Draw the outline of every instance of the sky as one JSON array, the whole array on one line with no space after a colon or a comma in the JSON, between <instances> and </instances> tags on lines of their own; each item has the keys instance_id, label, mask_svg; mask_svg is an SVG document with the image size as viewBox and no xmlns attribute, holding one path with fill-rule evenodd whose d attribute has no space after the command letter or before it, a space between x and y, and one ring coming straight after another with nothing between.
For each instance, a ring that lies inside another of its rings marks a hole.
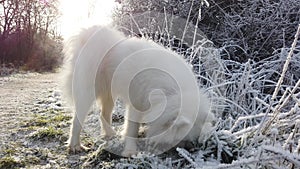
<instances>
[{"instance_id":1,"label":"sky","mask_svg":"<svg viewBox=\"0 0 300 169\"><path fill-rule=\"evenodd\" d=\"M62 13L62 15L60 19L60 29L63 36L67 36L73 33L75 31L79 29L77 28L84 27L89 25L102 24L108 24L112 21L111 17L113 8L115 4L114 0L60 0L60 9Z\"/></svg>"}]
</instances>

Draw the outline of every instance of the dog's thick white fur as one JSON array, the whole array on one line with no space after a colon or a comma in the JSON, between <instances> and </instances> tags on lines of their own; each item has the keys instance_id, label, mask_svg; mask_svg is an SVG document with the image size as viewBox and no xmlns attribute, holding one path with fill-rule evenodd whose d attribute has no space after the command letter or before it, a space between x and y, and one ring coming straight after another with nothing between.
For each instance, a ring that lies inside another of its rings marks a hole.
<instances>
[{"instance_id":1,"label":"dog's thick white fur","mask_svg":"<svg viewBox=\"0 0 300 169\"><path fill-rule=\"evenodd\" d=\"M200 109L195 123L191 123L193 119L187 118L183 115L177 124L173 124L174 120L178 115L180 100L179 101L180 94L175 90L176 86L169 81L173 80L163 74L158 74L151 72L136 76L134 83L131 87L132 93L131 100L126 99L124 84L116 84L114 89L117 94L115 97L111 91L112 77L118 66L123 59L133 53L145 49L155 49L168 50L163 47L153 42L144 39L132 38L127 38L120 32L110 27L102 26L94 26L89 28L83 29L76 35L67 40L64 47L65 57L65 68L63 72L65 79L64 91L70 104L75 107L76 114L73 119L70 134L68 145L71 151L80 151L85 148L80 143L80 134L83 122L92 104L96 100L101 109L101 133L105 136L111 136L115 134L111 127L112 119L112 112L114 105L114 101L117 97L122 100L126 106L126 118L133 118L135 109L131 105L140 110L146 110L150 107L148 96L154 86L158 86L163 90L168 101L165 110L166 113L152 122L146 123L146 137L152 137L164 131L168 127L172 126L172 132L167 135L151 141L157 144L171 144L179 138L179 135L185 134L183 141L188 141L197 140L210 131L213 116L210 112L210 103L206 96L199 90L201 95L200 102ZM125 125L123 135L125 139L125 145L123 155L129 156L138 152L135 140L127 140L126 137L137 137L140 125L138 121L125 120ZM132 63L132 65L123 70L120 77L129 78L127 72L134 72L138 63ZM151 107L154 107L149 111L155 111L155 106L161 104L160 100L155 100L155 93L152 98ZM150 66L161 60L147 60L145 64ZM191 127L193 124L192 128L189 133L181 133L186 126ZM182 66L174 62L167 65L177 67L179 71ZM99 60L100 55L105 55L100 65L96 64ZM193 93L187 88L183 88L182 92ZM188 118L192 112L185 112ZM81 51L84 47L89 51ZM182 58L182 64L186 64ZM164 56L161 55L162 61Z\"/></svg>"}]
</instances>

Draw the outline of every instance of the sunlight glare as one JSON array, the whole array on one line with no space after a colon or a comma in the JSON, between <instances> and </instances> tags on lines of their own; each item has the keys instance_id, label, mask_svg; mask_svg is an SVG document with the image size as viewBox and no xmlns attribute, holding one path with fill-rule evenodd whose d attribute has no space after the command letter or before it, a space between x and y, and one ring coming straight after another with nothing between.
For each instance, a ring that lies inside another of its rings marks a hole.
<instances>
[{"instance_id":1,"label":"sunlight glare","mask_svg":"<svg viewBox=\"0 0 300 169\"><path fill-rule=\"evenodd\" d=\"M87 26L92 25L100 24L103 25L108 24L112 22L112 17L111 19L113 9L115 5L115 4L114 0L61 0L61 7L60 7L62 15L61 19L61 32L62 36L68 36L78 29L78 28Z\"/></svg>"}]
</instances>

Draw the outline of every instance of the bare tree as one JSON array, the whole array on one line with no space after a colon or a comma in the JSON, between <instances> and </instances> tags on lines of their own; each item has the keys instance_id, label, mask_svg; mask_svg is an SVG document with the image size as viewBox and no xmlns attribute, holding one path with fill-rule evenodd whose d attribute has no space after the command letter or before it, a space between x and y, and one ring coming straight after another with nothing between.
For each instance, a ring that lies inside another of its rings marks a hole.
<instances>
[{"instance_id":1,"label":"bare tree","mask_svg":"<svg viewBox=\"0 0 300 169\"><path fill-rule=\"evenodd\" d=\"M0 62L12 62L18 65L24 63L32 62L32 58L43 57L39 55L47 55L47 51L41 52L38 50L49 50L49 46L45 48L45 46L49 45L50 41L56 38L55 28L58 15L59 15L57 5L58 7L58 0L51 0L47 1L37 0L1 0L0 3Z\"/></svg>"}]
</instances>

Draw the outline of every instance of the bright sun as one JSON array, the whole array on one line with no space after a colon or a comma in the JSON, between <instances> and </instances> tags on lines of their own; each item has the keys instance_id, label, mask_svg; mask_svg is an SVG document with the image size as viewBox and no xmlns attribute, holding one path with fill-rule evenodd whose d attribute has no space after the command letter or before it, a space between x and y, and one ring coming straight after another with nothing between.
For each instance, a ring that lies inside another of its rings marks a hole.
<instances>
[{"instance_id":1,"label":"bright sun","mask_svg":"<svg viewBox=\"0 0 300 169\"><path fill-rule=\"evenodd\" d=\"M112 21L111 17L113 8L114 8L115 4L114 0L60 0L61 4L60 8L62 13L61 22L61 32L63 36L67 36L69 35L80 27L89 25L100 24L108 24Z\"/></svg>"}]
</instances>

